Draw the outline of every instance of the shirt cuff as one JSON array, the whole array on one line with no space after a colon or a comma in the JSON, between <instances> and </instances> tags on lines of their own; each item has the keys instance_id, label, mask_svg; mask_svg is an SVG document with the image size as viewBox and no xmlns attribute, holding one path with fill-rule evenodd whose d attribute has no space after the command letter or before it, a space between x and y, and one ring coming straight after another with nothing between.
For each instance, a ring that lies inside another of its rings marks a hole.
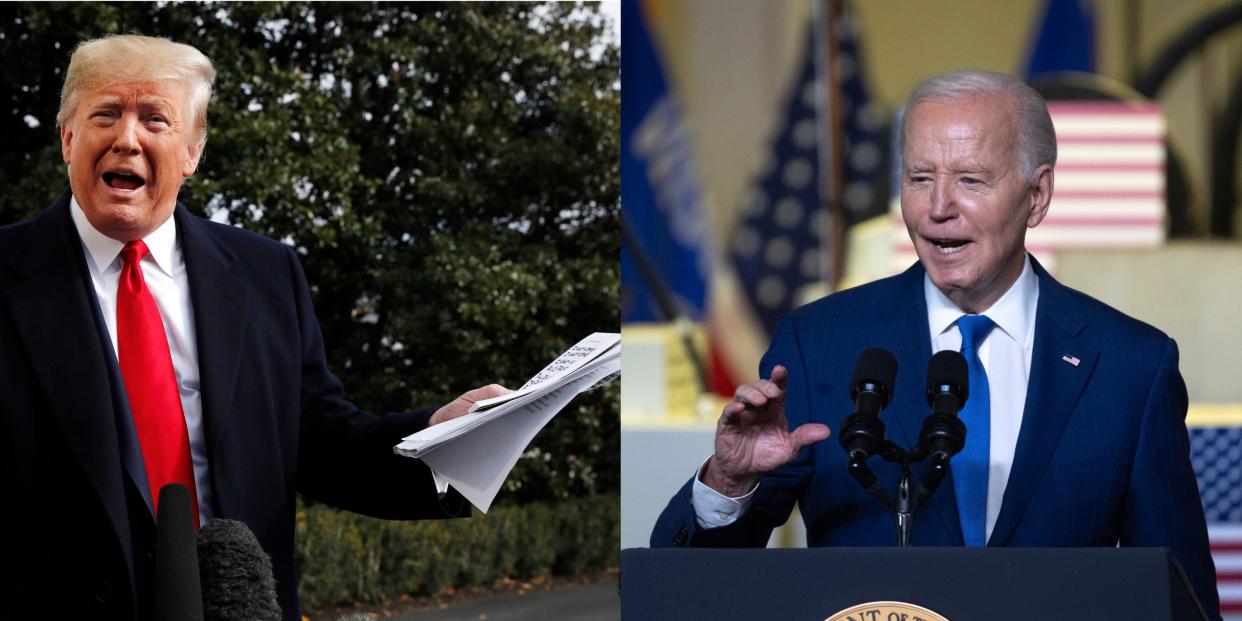
<instances>
[{"instance_id":1,"label":"shirt cuff","mask_svg":"<svg viewBox=\"0 0 1242 621\"><path fill-rule=\"evenodd\" d=\"M758 483L746 494L736 498L723 495L704 484L701 479L707 464L706 460L695 475L692 489L691 502L695 513L696 521L699 527L708 529L728 526L744 515L752 503L755 492L758 488Z\"/></svg>"}]
</instances>

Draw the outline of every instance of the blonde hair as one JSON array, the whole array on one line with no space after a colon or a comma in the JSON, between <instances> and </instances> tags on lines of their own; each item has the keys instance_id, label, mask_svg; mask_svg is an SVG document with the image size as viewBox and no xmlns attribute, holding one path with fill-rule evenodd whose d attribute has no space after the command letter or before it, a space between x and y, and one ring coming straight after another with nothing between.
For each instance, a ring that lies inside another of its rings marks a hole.
<instances>
[{"instance_id":1,"label":"blonde hair","mask_svg":"<svg viewBox=\"0 0 1242 621\"><path fill-rule=\"evenodd\" d=\"M151 82L165 80L178 80L190 84L190 109L198 135L198 150L202 150L206 141L207 108L211 96L216 73L211 61L198 49L163 38L134 35L113 35L83 42L74 51L65 77L57 119L58 127L63 127L75 112L82 93L107 84L124 81Z\"/></svg>"}]
</instances>

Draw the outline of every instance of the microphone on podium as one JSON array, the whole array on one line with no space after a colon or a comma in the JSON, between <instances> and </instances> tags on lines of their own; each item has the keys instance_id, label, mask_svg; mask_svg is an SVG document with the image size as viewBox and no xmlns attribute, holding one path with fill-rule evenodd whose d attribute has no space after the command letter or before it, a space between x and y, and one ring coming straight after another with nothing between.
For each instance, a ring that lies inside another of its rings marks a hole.
<instances>
[{"instance_id":1,"label":"microphone on podium","mask_svg":"<svg viewBox=\"0 0 1242 621\"><path fill-rule=\"evenodd\" d=\"M920 439L920 448L936 461L947 460L959 452L964 446L966 430L965 424L956 416L967 400L969 391L969 375L966 361L960 353L952 350L944 350L935 354L929 362L925 393L928 403L932 408L932 413L924 422Z\"/></svg>"},{"instance_id":2,"label":"microphone on podium","mask_svg":"<svg viewBox=\"0 0 1242 621\"><path fill-rule=\"evenodd\" d=\"M857 360L850 388L851 397L855 407L854 413L842 422L839 440L852 461L863 462L872 455L882 453L886 446L884 425L878 414L890 403L897 372L897 361L891 353L881 348L870 348L862 353Z\"/></svg>"},{"instance_id":3,"label":"microphone on podium","mask_svg":"<svg viewBox=\"0 0 1242 621\"><path fill-rule=\"evenodd\" d=\"M186 486L178 483L169 483L159 490L155 540L154 617L156 621L204 621L199 578L199 564L195 534L194 515L189 491Z\"/></svg>"},{"instance_id":4,"label":"microphone on podium","mask_svg":"<svg viewBox=\"0 0 1242 621\"><path fill-rule=\"evenodd\" d=\"M917 494L916 503L920 504L934 493L948 472L950 459L964 448L967 428L957 415L969 396L969 372L964 358L958 351L944 350L934 354L929 362L925 393L928 404L932 407L932 413L924 420L918 444L912 452L911 458L919 461L930 456L930 466L921 483Z\"/></svg>"}]
</instances>

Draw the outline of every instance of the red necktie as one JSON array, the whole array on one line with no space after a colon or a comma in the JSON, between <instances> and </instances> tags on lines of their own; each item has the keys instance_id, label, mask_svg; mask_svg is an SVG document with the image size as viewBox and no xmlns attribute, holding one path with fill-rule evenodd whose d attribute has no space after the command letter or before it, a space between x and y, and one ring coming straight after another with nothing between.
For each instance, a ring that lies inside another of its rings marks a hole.
<instances>
[{"instance_id":1,"label":"red necktie","mask_svg":"<svg viewBox=\"0 0 1242 621\"><path fill-rule=\"evenodd\" d=\"M127 242L121 253L124 261L117 292L117 333L119 362L142 455L153 503L157 505L160 488L169 483L181 483L188 487L193 506L194 524L198 524L197 498L187 431L168 344L159 312L146 285L140 263L150 250L141 240Z\"/></svg>"}]
</instances>

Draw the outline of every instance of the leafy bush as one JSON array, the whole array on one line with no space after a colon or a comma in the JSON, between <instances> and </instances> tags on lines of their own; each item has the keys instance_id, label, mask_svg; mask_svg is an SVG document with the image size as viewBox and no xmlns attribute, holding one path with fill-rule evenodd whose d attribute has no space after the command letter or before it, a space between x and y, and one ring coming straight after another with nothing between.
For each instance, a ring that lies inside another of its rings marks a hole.
<instances>
[{"instance_id":1,"label":"leafy bush","mask_svg":"<svg viewBox=\"0 0 1242 621\"><path fill-rule=\"evenodd\" d=\"M558 502L498 507L469 519L402 522L380 520L345 512L319 504L300 507L297 517L297 556L301 603L307 608L357 603L375 603L408 595L433 595L444 589L488 585L501 578L529 578L534 576L576 574L619 565L620 512L618 495L600 495Z\"/></svg>"}]
</instances>

